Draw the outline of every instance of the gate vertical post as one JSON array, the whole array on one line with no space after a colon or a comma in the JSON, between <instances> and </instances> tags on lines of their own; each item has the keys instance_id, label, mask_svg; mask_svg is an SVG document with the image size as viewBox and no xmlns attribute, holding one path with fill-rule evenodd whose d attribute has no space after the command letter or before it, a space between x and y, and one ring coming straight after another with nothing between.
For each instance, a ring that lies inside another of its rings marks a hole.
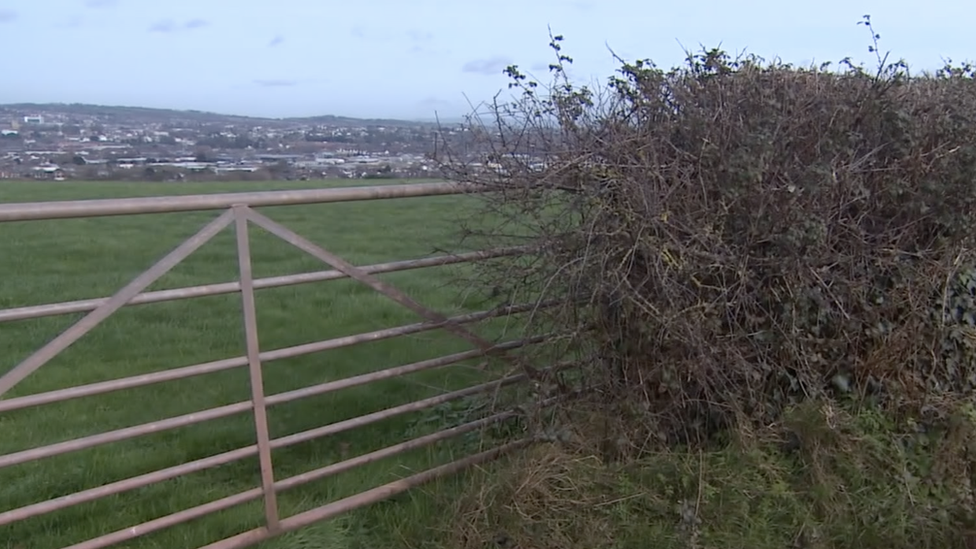
<instances>
[{"instance_id":1,"label":"gate vertical post","mask_svg":"<svg viewBox=\"0 0 976 549\"><path fill-rule=\"evenodd\" d=\"M239 273L247 356L249 367L252 402L264 501L266 526L271 533L280 529L280 524L274 484L274 477L264 389L256 313L252 268L248 233L247 206L236 204L233 208L235 223L239 269Z\"/></svg>"}]
</instances>

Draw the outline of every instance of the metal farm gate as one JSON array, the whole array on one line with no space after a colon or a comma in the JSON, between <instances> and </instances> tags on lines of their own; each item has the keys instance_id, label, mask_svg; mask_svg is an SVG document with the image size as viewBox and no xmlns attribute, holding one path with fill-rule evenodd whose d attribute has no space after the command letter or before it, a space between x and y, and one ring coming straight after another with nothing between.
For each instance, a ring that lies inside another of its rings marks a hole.
<instances>
[{"instance_id":1,"label":"metal farm gate","mask_svg":"<svg viewBox=\"0 0 976 549\"><path fill-rule=\"evenodd\" d=\"M280 516L275 494L390 456L473 431L514 416L514 412L503 412L290 477L278 479L274 470L273 450L331 435L525 380L521 372L482 384L275 439L269 437L267 407L494 354L542 341L543 337L494 344L465 329L464 325L493 317L528 311L530 304L446 318L374 276L381 273L443 265L520 253L517 248L402 261L357 267L253 209L261 207L459 194L465 190L459 184L439 183L162 197L0 204L0 222L25 221L206 210L223 211L215 219L110 297L0 310L0 336L3 323L48 316L87 312L79 321L0 377L0 433L3 437L3 416L12 411L238 368L248 367L251 390L250 400L16 452L0 456L0 469L80 450L244 413L253 413L255 439L252 445L6 511L0 502L0 528L23 520L258 455L262 485L241 493L182 510L74 545L76 549L105 548L247 502L264 499L264 526L208 545L212 549L244 547L392 496L429 481L487 461L529 443L520 439L292 516ZM242 356L11 398L8 391L125 305L152 303L231 293L241 294L246 348ZM420 315L424 322L272 350L259 349L254 294L257 289L332 280L349 277L367 286ZM472 344L472 350L280 393L265 395L261 371L266 362L442 328ZM233 282L147 292L146 288L224 229L235 226L240 279ZM253 279L248 224L254 224L330 266L331 270L261 279Z\"/></svg>"}]
</instances>

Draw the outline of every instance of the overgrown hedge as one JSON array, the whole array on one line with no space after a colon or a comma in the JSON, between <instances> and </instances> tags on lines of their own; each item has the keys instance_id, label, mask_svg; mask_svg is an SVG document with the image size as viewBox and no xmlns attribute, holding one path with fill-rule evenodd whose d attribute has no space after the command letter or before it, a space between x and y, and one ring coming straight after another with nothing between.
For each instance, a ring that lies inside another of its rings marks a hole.
<instances>
[{"instance_id":1,"label":"overgrown hedge","mask_svg":"<svg viewBox=\"0 0 976 549\"><path fill-rule=\"evenodd\" d=\"M976 387L976 247L976 81L970 67L949 68L927 75L911 75L905 65L880 59L876 70L845 61L836 67L799 67L753 58L733 59L717 49L690 56L685 66L665 71L646 61L626 63L603 90L576 86L565 76L568 63L558 36L551 43L559 58L551 67L552 85L543 87L513 66L508 71L518 95L512 102L491 105L488 120L474 118L469 129L480 137L488 170L445 161L449 177L492 187L484 199L486 224L468 232L492 245L537 244L538 254L481 270L478 283L516 302L527 293L539 299L561 298L564 305L535 323L575 330L577 347L600 358L584 370L584 381L602 389L610 402L628 402L662 438L701 436L733 423L774 421L789 404L811 397L876 399L885 405L927 413L939 412L946 401L970 395Z\"/></svg>"}]
</instances>

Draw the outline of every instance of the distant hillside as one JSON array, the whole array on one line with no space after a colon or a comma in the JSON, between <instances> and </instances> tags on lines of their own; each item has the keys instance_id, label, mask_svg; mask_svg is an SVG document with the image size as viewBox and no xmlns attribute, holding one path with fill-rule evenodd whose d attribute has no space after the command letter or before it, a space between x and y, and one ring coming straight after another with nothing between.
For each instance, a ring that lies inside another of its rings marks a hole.
<instances>
[{"instance_id":1,"label":"distant hillside","mask_svg":"<svg viewBox=\"0 0 976 549\"><path fill-rule=\"evenodd\" d=\"M366 119L329 115L308 117L270 118L223 114L193 110L183 110L120 106L112 106L81 104L65 104L49 103L45 104L21 103L0 105L0 112L5 111L29 112L35 114L59 113L80 116L87 116L131 122L152 123L171 122L175 120L183 120L200 123L247 124L253 125L300 124L344 125L348 126L363 125L408 126L430 125L431 122L385 119Z\"/></svg>"},{"instance_id":2,"label":"distant hillside","mask_svg":"<svg viewBox=\"0 0 976 549\"><path fill-rule=\"evenodd\" d=\"M321 124L326 125L373 125L396 126L410 126L429 125L433 122L390 119L363 119L331 115L322 115L311 117L293 117L278 119L283 121L295 123Z\"/></svg>"}]
</instances>

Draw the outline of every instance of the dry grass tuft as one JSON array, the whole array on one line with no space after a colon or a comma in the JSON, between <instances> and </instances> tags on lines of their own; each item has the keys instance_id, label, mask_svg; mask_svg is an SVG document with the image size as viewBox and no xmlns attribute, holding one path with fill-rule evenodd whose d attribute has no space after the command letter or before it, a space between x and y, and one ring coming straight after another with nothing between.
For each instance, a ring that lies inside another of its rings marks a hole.
<instances>
[{"instance_id":1,"label":"dry grass tuft","mask_svg":"<svg viewBox=\"0 0 976 549\"><path fill-rule=\"evenodd\" d=\"M604 477L608 474L599 458L567 451L557 445L546 444L511 459L502 470L494 475L491 482L482 484L479 490L465 497L458 505L449 545L458 549L496 547L507 549L607 548L612 540L612 523L600 510L613 496Z\"/></svg>"}]
</instances>

